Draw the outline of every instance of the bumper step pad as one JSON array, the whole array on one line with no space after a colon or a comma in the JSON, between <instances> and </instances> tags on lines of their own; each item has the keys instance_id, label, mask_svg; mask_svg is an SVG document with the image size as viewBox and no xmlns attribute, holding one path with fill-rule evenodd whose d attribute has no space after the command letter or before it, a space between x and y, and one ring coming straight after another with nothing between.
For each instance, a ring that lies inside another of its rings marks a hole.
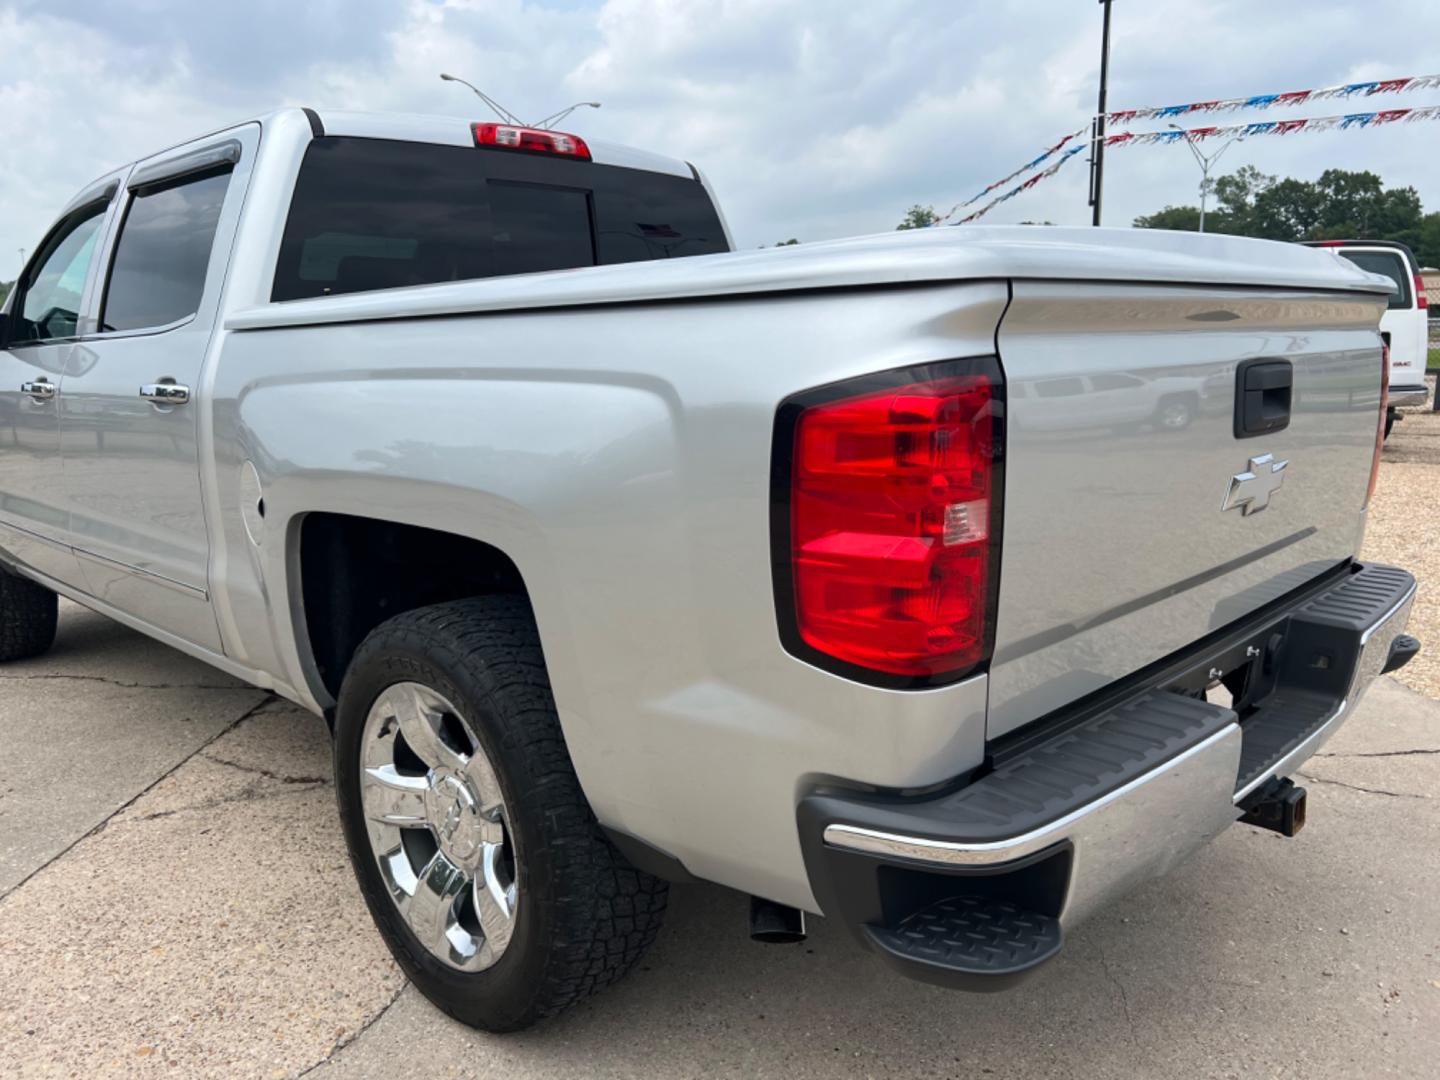
<instances>
[{"instance_id":1,"label":"bumper step pad","mask_svg":"<svg viewBox=\"0 0 1440 1080\"><path fill-rule=\"evenodd\" d=\"M961 896L938 901L905 917L893 928L869 926L865 928L876 946L885 952L911 962L931 966L948 972L981 975L1015 975L1043 963L1059 951L1063 939L1058 919L1024 909L1006 900Z\"/></svg>"},{"instance_id":2,"label":"bumper step pad","mask_svg":"<svg viewBox=\"0 0 1440 1080\"><path fill-rule=\"evenodd\" d=\"M1299 607L1290 618L1274 690L1257 709L1241 718L1242 756L1235 789L1238 794L1252 789L1352 703L1356 680L1375 675L1387 660L1394 631L1378 639L1372 653L1366 653L1366 639L1414 593L1414 579L1408 572L1393 567L1369 565L1359 570L1334 588Z\"/></svg>"}]
</instances>

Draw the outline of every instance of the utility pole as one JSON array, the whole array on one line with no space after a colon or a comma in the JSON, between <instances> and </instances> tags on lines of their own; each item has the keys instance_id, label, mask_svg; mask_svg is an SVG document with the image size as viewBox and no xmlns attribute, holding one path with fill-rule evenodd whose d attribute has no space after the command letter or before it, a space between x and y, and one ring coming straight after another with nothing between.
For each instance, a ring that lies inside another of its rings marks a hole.
<instances>
[{"instance_id":1,"label":"utility pole","mask_svg":"<svg viewBox=\"0 0 1440 1080\"><path fill-rule=\"evenodd\" d=\"M1099 0L1103 9L1103 19L1100 78L1097 115L1092 124L1092 148L1089 205L1093 208L1092 225L1098 227L1101 223L1104 152L1104 143L1106 131L1106 122L1111 20L1111 0Z\"/></svg>"},{"instance_id":2,"label":"utility pole","mask_svg":"<svg viewBox=\"0 0 1440 1080\"><path fill-rule=\"evenodd\" d=\"M1199 150L1189 133L1172 122L1169 127L1182 133L1186 142L1201 168L1202 176L1200 187L1200 199L1198 232L1205 233L1206 204L1209 188L1209 173L1212 166L1227 149L1243 136L1237 135L1233 136L1228 140L1213 154L1207 157Z\"/></svg>"}]
</instances>

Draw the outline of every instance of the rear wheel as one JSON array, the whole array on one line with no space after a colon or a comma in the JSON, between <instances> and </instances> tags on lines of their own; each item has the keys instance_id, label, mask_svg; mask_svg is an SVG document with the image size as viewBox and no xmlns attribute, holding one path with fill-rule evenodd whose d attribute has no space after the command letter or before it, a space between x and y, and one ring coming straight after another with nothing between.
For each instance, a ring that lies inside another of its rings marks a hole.
<instances>
[{"instance_id":1,"label":"rear wheel","mask_svg":"<svg viewBox=\"0 0 1440 1080\"><path fill-rule=\"evenodd\" d=\"M49 649L55 638L58 615L58 598L54 592L25 577L0 568L0 662L18 660L40 655Z\"/></svg>"},{"instance_id":2,"label":"rear wheel","mask_svg":"<svg viewBox=\"0 0 1440 1080\"><path fill-rule=\"evenodd\" d=\"M375 923L407 975L435 1004L467 1024L493 1031L517 1030L564 1008L621 977L643 954L661 925L668 891L664 882L633 869L606 839L583 796L561 735L530 607L521 597L469 599L416 610L383 623L364 641L347 671L335 720L337 793L350 857Z\"/></svg>"}]
</instances>

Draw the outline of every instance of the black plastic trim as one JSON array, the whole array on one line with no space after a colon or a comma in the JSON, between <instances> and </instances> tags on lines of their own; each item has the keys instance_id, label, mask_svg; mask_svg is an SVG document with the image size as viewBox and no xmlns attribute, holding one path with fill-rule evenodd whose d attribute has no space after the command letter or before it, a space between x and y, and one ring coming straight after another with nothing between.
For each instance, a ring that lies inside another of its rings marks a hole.
<instances>
[{"instance_id":1,"label":"black plastic trim","mask_svg":"<svg viewBox=\"0 0 1440 1080\"><path fill-rule=\"evenodd\" d=\"M306 117L312 133L312 138L317 139L324 137L325 131L323 124L318 114L313 108L303 106L302 110Z\"/></svg>"},{"instance_id":2,"label":"black plastic trim","mask_svg":"<svg viewBox=\"0 0 1440 1080\"><path fill-rule=\"evenodd\" d=\"M1062 934L1057 922L1069 891L1074 859L1073 847L1067 840L1000 866L917 863L826 846L802 808L801 847L815 897L825 915L842 923L860 945L878 954L886 964L904 976L948 988L982 992L1009 989L1060 950ZM982 899L1010 905L1048 925L1050 941L1044 952L1021 960L984 966L966 960L943 962L895 932L936 903L956 899Z\"/></svg>"},{"instance_id":3,"label":"black plastic trim","mask_svg":"<svg viewBox=\"0 0 1440 1080\"><path fill-rule=\"evenodd\" d=\"M915 690L950 685L988 670L995 640L1004 511L1005 383L999 356L987 355L926 363L857 377L803 391L784 399L777 409L773 430L770 491L770 537L772 576L778 631L783 648L793 656L822 670L859 682L888 689ZM992 390L992 414L994 425L989 526L990 551L983 656L975 665L932 676L906 676L878 671L835 658L807 644L801 636L796 617L790 534L790 500L795 432L801 413L815 405L908 384L977 373L989 377Z\"/></svg>"},{"instance_id":4,"label":"black plastic trim","mask_svg":"<svg viewBox=\"0 0 1440 1080\"><path fill-rule=\"evenodd\" d=\"M1269 357L1254 357L1237 364L1234 398L1233 433L1235 438L1241 439L1272 435L1287 428L1290 424L1294 382L1293 366L1288 359ZM1282 397L1284 411L1282 416L1266 417L1265 406L1274 406ZM1264 385L1251 386L1252 382ZM1258 399L1251 395L1261 395Z\"/></svg>"},{"instance_id":5,"label":"black plastic trim","mask_svg":"<svg viewBox=\"0 0 1440 1080\"><path fill-rule=\"evenodd\" d=\"M1421 651L1421 644L1417 639L1408 634L1400 634L1391 643L1386 660L1381 670L1381 674L1388 674L1404 667Z\"/></svg>"}]
</instances>

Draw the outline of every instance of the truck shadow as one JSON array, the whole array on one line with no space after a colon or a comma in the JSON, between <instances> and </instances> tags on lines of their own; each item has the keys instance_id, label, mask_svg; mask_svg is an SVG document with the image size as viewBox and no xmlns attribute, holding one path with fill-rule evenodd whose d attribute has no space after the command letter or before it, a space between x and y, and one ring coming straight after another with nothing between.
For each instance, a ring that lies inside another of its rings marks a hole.
<instances>
[{"instance_id":1,"label":"truck shadow","mask_svg":"<svg viewBox=\"0 0 1440 1080\"><path fill-rule=\"evenodd\" d=\"M673 888L669 918L652 953L619 985L527 1033L491 1039L453 1023L409 990L332 1060L333 1066L394 1061L423 1029L430 1064L527 1075L1072 1076L1270 1074L1257 1062L1356 1061L1357 1048L1388 1046L1385 989L1403 966L1424 991L1419 943L1433 907L1401 905L1380 925L1375 914L1402 892L1419 890L1435 866L1430 803L1378 800L1327 786L1311 798L1346 813L1325 814L1296 841L1235 827L1166 879L1149 885L1071 934L1059 958L1013 992L968 996L901 979L857 946L843 927L816 918L804 944L766 947L747 940L745 897L711 885ZM68 608L55 652L24 667L127 685L229 685L233 680L100 617ZM253 803L256 809L316 837L331 854L337 892L309 897L315 906L361 903L350 887L332 804L327 797ZM269 768L306 776L327 776L330 753L319 721L267 752L265 728L236 732L221 758L243 749ZM286 918L257 930L277 951L315 915L298 895ZM183 873L171 881L160 863L148 871L154 890L186 889ZM1380 969L1368 947L1415 958ZM346 936L331 943L352 955L369 942ZM278 881L306 873L304 867L271 866ZM362 917L353 921L355 936L374 932ZM267 723L291 719L280 706ZM215 856L229 863L245 855L237 851ZM95 911L100 922L125 913ZM183 965L163 977L184 979ZM144 724L176 722L160 714ZM294 709L295 725L312 719ZM376 963L376 987L387 973Z\"/></svg>"}]
</instances>

